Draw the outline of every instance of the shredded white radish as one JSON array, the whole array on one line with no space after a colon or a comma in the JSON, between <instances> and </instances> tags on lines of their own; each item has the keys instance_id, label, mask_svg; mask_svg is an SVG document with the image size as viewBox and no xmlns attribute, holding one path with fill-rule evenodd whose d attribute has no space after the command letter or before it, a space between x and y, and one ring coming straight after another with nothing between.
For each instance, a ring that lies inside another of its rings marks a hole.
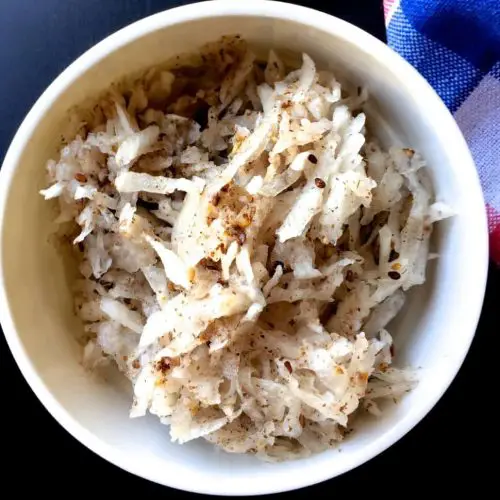
<instances>
[{"instance_id":1,"label":"shredded white radish","mask_svg":"<svg viewBox=\"0 0 500 500\"><path fill-rule=\"evenodd\" d=\"M341 441L355 414L361 411L383 416L379 398L399 398L417 382L412 370L393 368L391 322L403 308L407 290L424 282L427 262L437 254L430 251L433 224L454 213L443 201L436 201L423 159L412 149L391 148L386 152L369 133L371 120L363 111L368 95L341 84L331 72L317 69L314 61L303 53L301 68L288 67L277 52L271 51L264 70L242 38L226 37L203 48L201 57L181 58L172 70L153 68L125 88L118 87L74 122L85 123L85 131L62 148L58 161L49 161L47 187L39 193L46 199L59 204L61 232L78 246L80 279L75 286L75 306L90 339L83 352L85 366L92 370L113 362L133 384L134 396L130 417L141 417L150 411L169 427L172 440L181 444L201 437L231 453L249 453L268 461L296 458L323 451Z\"/></svg>"}]
</instances>

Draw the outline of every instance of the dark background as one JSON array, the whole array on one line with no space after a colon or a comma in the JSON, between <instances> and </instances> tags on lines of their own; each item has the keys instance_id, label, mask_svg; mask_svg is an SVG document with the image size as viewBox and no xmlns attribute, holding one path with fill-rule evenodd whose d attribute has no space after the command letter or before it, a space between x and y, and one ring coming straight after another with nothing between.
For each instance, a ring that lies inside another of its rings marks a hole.
<instances>
[{"instance_id":1,"label":"dark background","mask_svg":"<svg viewBox=\"0 0 500 500\"><path fill-rule=\"evenodd\" d=\"M496 399L497 363L493 350L498 346L500 330L494 320L494 311L500 307L500 271L491 265L483 314L472 348L459 375L435 409L408 435L384 453L363 466L331 481L309 488L304 492L324 498L349 495L356 499L365 493L378 498L406 495L410 490L419 495L473 487L476 499L495 484L495 460L482 451L488 448L496 448L499 443L498 436L497 412L491 404ZM79 55L112 32L138 19L170 7L190 2L162 0L0 0L0 160L4 154L18 126L34 102L52 80ZM128 474L93 454L64 431L40 404L20 374L1 334L0 341L3 419L1 449L5 462L1 483L5 492L15 487L17 493L61 496L79 493L84 495L109 494L127 498L141 494L172 495L186 498L192 494L175 492ZM311 1L296 2L323 10L359 26L381 39L386 40L381 0L331 0L327 2ZM283 498L300 497L302 491L276 495Z\"/></svg>"}]
</instances>

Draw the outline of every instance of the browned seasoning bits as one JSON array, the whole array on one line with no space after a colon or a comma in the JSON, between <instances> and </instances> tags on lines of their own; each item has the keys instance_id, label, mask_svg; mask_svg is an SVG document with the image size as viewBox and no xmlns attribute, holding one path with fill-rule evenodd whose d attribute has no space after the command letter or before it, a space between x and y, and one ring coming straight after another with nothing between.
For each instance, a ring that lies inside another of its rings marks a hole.
<instances>
[{"instance_id":1,"label":"browned seasoning bits","mask_svg":"<svg viewBox=\"0 0 500 500\"><path fill-rule=\"evenodd\" d=\"M156 364L156 370L164 374L170 369L170 358L164 357L163 356Z\"/></svg>"},{"instance_id":2,"label":"browned seasoning bits","mask_svg":"<svg viewBox=\"0 0 500 500\"><path fill-rule=\"evenodd\" d=\"M320 188L321 189L325 188L326 184L324 180L320 178L315 178L315 183L316 187Z\"/></svg>"},{"instance_id":3,"label":"browned seasoning bits","mask_svg":"<svg viewBox=\"0 0 500 500\"><path fill-rule=\"evenodd\" d=\"M212 197L211 202L211 204L215 207L219 204L220 200L220 195L221 194L217 193Z\"/></svg>"},{"instance_id":4,"label":"browned seasoning bits","mask_svg":"<svg viewBox=\"0 0 500 500\"><path fill-rule=\"evenodd\" d=\"M176 367L180 365L180 361L179 358L175 358L163 357L158 361L156 362L155 366L156 370L162 373L162 374L166 374L170 369Z\"/></svg>"},{"instance_id":5,"label":"browned seasoning bits","mask_svg":"<svg viewBox=\"0 0 500 500\"><path fill-rule=\"evenodd\" d=\"M226 233L229 237L233 238L241 245L245 244L246 239L246 235L245 230L240 226L236 225L226 229Z\"/></svg>"},{"instance_id":6,"label":"browned seasoning bits","mask_svg":"<svg viewBox=\"0 0 500 500\"><path fill-rule=\"evenodd\" d=\"M304 428L306 423L306 420L304 415L302 414L300 414L299 418L299 422L302 428Z\"/></svg>"}]
</instances>

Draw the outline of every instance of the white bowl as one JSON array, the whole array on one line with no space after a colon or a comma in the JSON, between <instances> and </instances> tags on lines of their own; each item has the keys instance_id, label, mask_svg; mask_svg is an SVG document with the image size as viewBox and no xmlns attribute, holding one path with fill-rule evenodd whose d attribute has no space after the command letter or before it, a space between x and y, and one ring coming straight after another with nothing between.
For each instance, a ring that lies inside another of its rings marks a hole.
<instances>
[{"instance_id":1,"label":"white bowl","mask_svg":"<svg viewBox=\"0 0 500 500\"><path fill-rule=\"evenodd\" d=\"M222 0L176 8L139 21L110 36L84 54L55 80L33 107L17 133L6 156L0 175L1 266L0 314L7 341L25 377L42 403L64 428L94 452L127 471L168 486L203 493L235 495L260 494L291 490L332 478L367 461L397 441L428 413L454 378L468 350L476 328L485 289L487 266L487 227L482 195L473 161L454 120L432 89L411 66L374 37L343 21L306 8L275 2L239 2ZM353 81L366 85L378 108L375 123L382 136L397 138L423 153L432 171L438 198L454 205L459 215L441 224L434 240L441 257L430 264L427 284L414 291L400 319L394 327L398 363L420 367L420 384L397 405L390 405L381 419L369 419L341 445L342 453L332 450L307 459L271 465L248 456L236 456L218 452L204 441L182 445L170 444L167 429L153 418L129 420L130 394L117 379L107 383L86 373L79 363L80 353L73 334L82 326L74 319L63 259L47 237L52 228L53 209L36 193L44 184L46 160L55 155L69 108L129 73L165 60L178 53L194 50L201 45L229 33L238 33L257 46L308 52L322 65L340 69Z\"/></svg>"}]
</instances>

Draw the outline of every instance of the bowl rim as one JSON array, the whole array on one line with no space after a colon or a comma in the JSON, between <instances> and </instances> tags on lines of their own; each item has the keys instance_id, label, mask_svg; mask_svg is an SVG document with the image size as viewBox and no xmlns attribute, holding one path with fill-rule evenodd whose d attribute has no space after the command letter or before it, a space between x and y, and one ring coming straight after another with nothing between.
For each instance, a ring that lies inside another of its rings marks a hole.
<instances>
[{"instance_id":1,"label":"bowl rim","mask_svg":"<svg viewBox=\"0 0 500 500\"><path fill-rule=\"evenodd\" d=\"M256 495L283 492L305 487L333 478L366 462L391 446L421 421L443 395L455 377L464 360L474 336L482 307L486 285L488 265L488 237L486 211L478 176L468 147L456 123L444 104L424 78L407 62L381 41L356 26L330 15L310 8L275 1L255 0L251 3L235 2L231 0L212 0L169 9L139 20L117 31L89 49L62 72L41 95L26 116L14 137L6 154L0 173L0 316L5 337L17 364L34 393L57 422L79 441L99 456L129 472L162 485L191 492L221 495ZM477 213L477 234L485 236L476 241L474 295L469 301L467 337L463 340L463 352L442 380L440 390L422 404L417 411L403 419L368 447L362 457L346 460L335 470L328 467L320 467L308 476L288 475L286 484L281 481L250 481L238 488L220 483L195 484L180 477L154 474L141 464L100 439L76 421L68 411L59 403L39 377L17 334L5 287L3 245L3 230L9 189L25 145L47 111L62 92L91 67L114 51L152 32L194 20L227 16L252 17L258 16L295 22L347 40L361 50L369 47L372 55L384 66L397 70L408 85L432 106L435 114L447 131L449 140L462 154L463 168L468 169L472 207Z\"/></svg>"}]
</instances>

